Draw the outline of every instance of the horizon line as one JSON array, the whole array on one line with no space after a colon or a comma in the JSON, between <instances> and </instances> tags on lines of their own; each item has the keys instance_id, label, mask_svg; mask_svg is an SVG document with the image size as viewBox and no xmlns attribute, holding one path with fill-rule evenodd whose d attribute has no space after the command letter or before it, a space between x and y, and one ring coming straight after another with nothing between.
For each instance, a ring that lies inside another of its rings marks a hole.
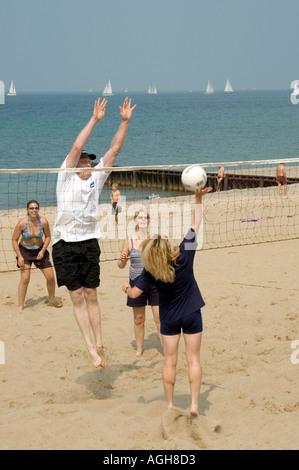
<instances>
[{"instance_id":1,"label":"horizon line","mask_svg":"<svg viewBox=\"0 0 299 470\"><path fill-rule=\"evenodd\" d=\"M102 97L102 91L100 92L96 90L38 90L40 91L32 90L18 90L16 94L30 93L34 94L45 93L59 93L76 94L80 93L87 94L95 94ZM293 89L291 88L259 88L255 87L253 88L234 88L233 93L237 92L266 91L288 91ZM198 89L192 90L184 89L170 90L162 89L156 94L171 93L205 93L205 89ZM117 90L113 91L113 95L126 95L134 93L139 94L148 94L146 90L139 90L141 89L129 91ZM224 89L214 89L214 93L224 93Z\"/></svg>"}]
</instances>

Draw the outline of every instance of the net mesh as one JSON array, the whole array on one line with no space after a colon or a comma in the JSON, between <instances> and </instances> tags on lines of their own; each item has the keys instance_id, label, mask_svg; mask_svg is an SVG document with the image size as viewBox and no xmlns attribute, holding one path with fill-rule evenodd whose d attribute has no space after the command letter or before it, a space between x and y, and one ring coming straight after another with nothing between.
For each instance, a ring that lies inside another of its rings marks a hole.
<instances>
[{"instance_id":1,"label":"net mesh","mask_svg":"<svg viewBox=\"0 0 299 470\"><path fill-rule=\"evenodd\" d=\"M199 248L203 250L298 238L299 159L286 159L282 160L203 164L208 176L208 183L214 190L204 197L203 224L203 238ZM98 209L98 219L103 237L100 241L101 253L101 261L111 261L119 258L123 241L134 232L134 214L136 210L146 210L150 215L150 234L160 233L169 237L177 243L181 240L192 222L194 206L194 195L184 189L181 183L181 172L188 164L150 167L113 167L101 194ZM15 254L12 247L12 234L18 221L27 216L26 205L29 200L34 199L38 201L40 206L40 215L47 219L52 231L56 213L56 190L57 174L61 171L74 171L69 169L20 169L10 170L0 169L0 187L1 191L0 212L1 245L0 272L17 270ZM121 194L121 203L122 211L118 215L118 225L112 212L110 196L112 183L118 183ZM281 161L285 164L287 175L287 195L282 187L279 195L276 179L276 167ZM217 176L218 166L224 166L226 175L217 193ZM91 171L104 171L98 168Z\"/></svg>"}]
</instances>

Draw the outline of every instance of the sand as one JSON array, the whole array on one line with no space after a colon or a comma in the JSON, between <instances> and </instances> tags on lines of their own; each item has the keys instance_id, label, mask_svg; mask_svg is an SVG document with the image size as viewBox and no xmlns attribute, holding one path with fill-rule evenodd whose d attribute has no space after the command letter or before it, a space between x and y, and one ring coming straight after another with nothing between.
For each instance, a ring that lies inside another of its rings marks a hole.
<instances>
[{"instance_id":1,"label":"sand","mask_svg":"<svg viewBox=\"0 0 299 470\"><path fill-rule=\"evenodd\" d=\"M69 294L64 287L57 289L56 294L63 302L63 308L57 309L46 306L47 294L43 275L37 270L32 270L25 308L21 314L17 308L17 288L20 273L13 271L0 273L1 284L0 299L0 341L6 352L0 367L1 396L0 401L0 449L42 449L150 450L251 449L298 449L299 383L298 239L278 241L258 242L258 236L253 242L198 251L195 258L195 274L206 303L203 312L204 328L201 359L203 368L203 380L199 402L200 418L191 420L189 413L189 388L183 338L181 340L173 409L167 411L161 377L163 356L151 312L147 309L146 332L143 356L136 358L132 310L126 306L126 296L121 290L121 283L128 278L128 269L119 270L116 261L101 262L101 284L98 290L101 309L104 344L107 348L107 368L98 370L93 368L82 337L74 318Z\"/></svg>"}]
</instances>

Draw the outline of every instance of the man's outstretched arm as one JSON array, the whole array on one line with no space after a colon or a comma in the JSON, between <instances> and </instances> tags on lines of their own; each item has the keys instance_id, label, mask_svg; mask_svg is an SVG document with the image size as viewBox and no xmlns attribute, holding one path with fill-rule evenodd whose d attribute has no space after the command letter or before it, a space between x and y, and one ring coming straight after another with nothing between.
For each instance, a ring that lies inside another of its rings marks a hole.
<instances>
[{"instance_id":1,"label":"man's outstretched arm","mask_svg":"<svg viewBox=\"0 0 299 470\"><path fill-rule=\"evenodd\" d=\"M131 106L131 99L126 98L124 101L123 106L118 108L120 109L121 121L119 128L114 137L111 144L110 148L103 157L103 161L104 167L112 167L116 158L120 151L126 139L129 122L132 116L133 111L137 105Z\"/></svg>"},{"instance_id":2,"label":"man's outstretched arm","mask_svg":"<svg viewBox=\"0 0 299 470\"><path fill-rule=\"evenodd\" d=\"M82 151L90 136L94 128L99 121L105 116L107 100L105 99L101 102L100 98L95 102L94 107L93 114L90 120L87 124L82 130L77 137L71 150L68 156L66 164L67 168L75 168L77 165L81 155Z\"/></svg>"}]
</instances>

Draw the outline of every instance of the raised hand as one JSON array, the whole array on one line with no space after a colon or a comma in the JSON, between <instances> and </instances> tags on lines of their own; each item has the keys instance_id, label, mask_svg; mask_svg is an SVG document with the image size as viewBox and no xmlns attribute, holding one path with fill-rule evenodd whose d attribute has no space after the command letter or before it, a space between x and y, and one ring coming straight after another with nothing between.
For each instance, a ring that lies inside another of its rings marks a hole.
<instances>
[{"instance_id":1,"label":"raised hand","mask_svg":"<svg viewBox=\"0 0 299 470\"><path fill-rule=\"evenodd\" d=\"M208 193L212 191L212 189L214 188L210 187L197 186L195 189L195 196L199 196L199 197L203 196Z\"/></svg>"},{"instance_id":2,"label":"raised hand","mask_svg":"<svg viewBox=\"0 0 299 470\"><path fill-rule=\"evenodd\" d=\"M121 106L119 107L120 111L120 114L123 120L128 120L128 122L131 118L133 110L136 108L136 103L132 108L131 105L131 98L130 100L127 96L125 99L122 108Z\"/></svg>"},{"instance_id":3,"label":"raised hand","mask_svg":"<svg viewBox=\"0 0 299 470\"><path fill-rule=\"evenodd\" d=\"M95 102L93 114L94 118L98 121L100 121L105 116L107 101L105 97L101 103L101 98L98 98L97 102L96 100Z\"/></svg>"}]
</instances>

